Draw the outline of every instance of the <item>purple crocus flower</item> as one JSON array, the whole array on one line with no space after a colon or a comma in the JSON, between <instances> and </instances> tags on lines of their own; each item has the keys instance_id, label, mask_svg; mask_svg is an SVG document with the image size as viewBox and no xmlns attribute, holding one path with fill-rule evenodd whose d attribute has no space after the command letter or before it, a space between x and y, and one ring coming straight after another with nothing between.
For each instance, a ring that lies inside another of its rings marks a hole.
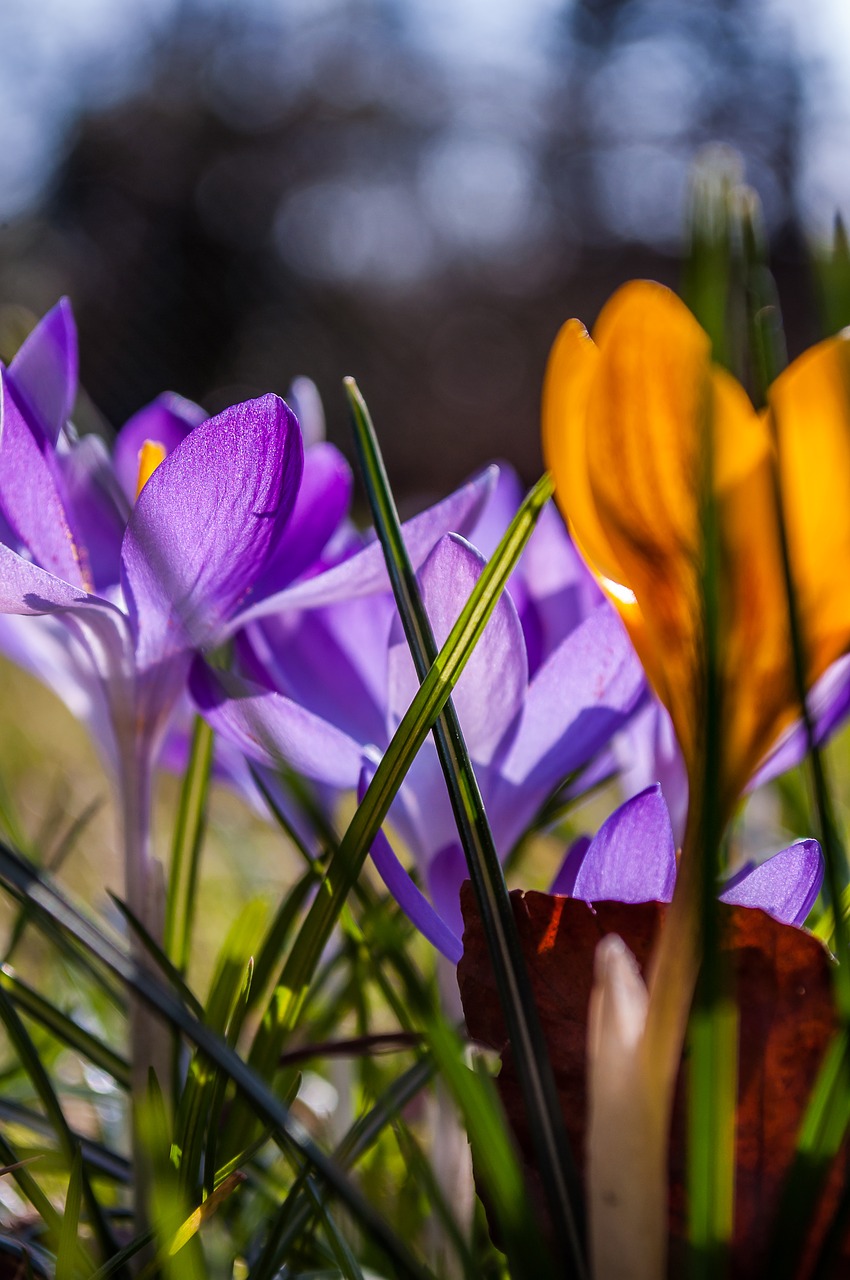
<instances>
[{"instance_id":1,"label":"purple crocus flower","mask_svg":"<svg viewBox=\"0 0 850 1280\"><path fill-rule=\"evenodd\" d=\"M99 440L76 437L66 420L76 394L76 334L69 305L63 301L39 323L7 370L0 369L0 606L3 649L45 679L86 721L119 785L124 823L128 903L156 931L150 908L148 818L152 766L173 710L183 692L193 653L213 651L237 632L249 617L276 610L276 598L294 579L311 571L347 511L351 480L345 463L332 447L318 442L304 454L298 422L286 404L273 394L238 405L212 418L176 396L161 397L130 421L117 438L114 463ZM447 499L434 519L459 527L476 516L490 483L483 477Z\"/></svg>"},{"instance_id":2,"label":"purple crocus flower","mask_svg":"<svg viewBox=\"0 0 850 1280\"><path fill-rule=\"evenodd\" d=\"M628 903L671 901L676 877L676 848L669 814L660 785L655 783L624 803L603 823L594 839L583 836L573 843L552 885L551 892L590 902L617 901ZM719 894L720 900L729 904L762 909L781 922L799 926L804 923L818 895L823 880L824 864L820 846L815 839L802 839L758 864L749 863L728 879Z\"/></svg>"},{"instance_id":3,"label":"purple crocus flower","mask_svg":"<svg viewBox=\"0 0 850 1280\"><path fill-rule=\"evenodd\" d=\"M616 613L597 594L553 509L553 519L534 532L535 554L515 573L458 684L454 699L499 851L505 856L528 828L552 790L594 758L640 704L645 692L644 676ZM255 761L270 768L282 761L335 791L364 787L419 686L392 597L364 575L365 559L381 549L372 547L326 573L290 589L288 598L300 607L249 629L240 646L242 673L221 675L195 664L191 691L210 722ZM392 809L392 821L416 859L428 898L407 874L383 832L376 839L371 852L381 875L404 910L439 949L455 960L460 952L459 888L467 872L433 743L428 740L416 758ZM438 645L444 642L485 564L480 552L457 534L441 537L418 570L419 584ZM492 545L507 524L519 496L511 475L496 490L472 536Z\"/></svg>"}]
</instances>

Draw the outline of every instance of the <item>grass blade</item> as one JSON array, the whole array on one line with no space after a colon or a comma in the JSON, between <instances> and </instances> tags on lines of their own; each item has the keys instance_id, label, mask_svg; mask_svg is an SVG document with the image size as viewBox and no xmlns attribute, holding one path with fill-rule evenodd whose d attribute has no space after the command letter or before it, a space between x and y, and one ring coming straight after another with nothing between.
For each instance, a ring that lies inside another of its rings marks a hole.
<instances>
[{"instance_id":1,"label":"grass blade","mask_svg":"<svg viewBox=\"0 0 850 1280\"><path fill-rule=\"evenodd\" d=\"M60 1102L38 1052L8 995L0 984L0 1016L10 1041L37 1094L54 1131L55 1137L69 1167L73 1167L79 1155L79 1145L75 1140L62 1109ZM105 1216L94 1192L85 1169L81 1164L80 1178L87 1211L96 1237L105 1256L109 1257L117 1248Z\"/></svg>"},{"instance_id":2,"label":"grass blade","mask_svg":"<svg viewBox=\"0 0 850 1280\"><path fill-rule=\"evenodd\" d=\"M124 1088L129 1088L129 1064L116 1052L26 984L7 964L0 967L0 984L16 1006L49 1031L61 1042L73 1049L109 1075Z\"/></svg>"},{"instance_id":3,"label":"grass blade","mask_svg":"<svg viewBox=\"0 0 850 1280\"><path fill-rule=\"evenodd\" d=\"M208 724L198 715L194 724L188 767L183 779L173 841L165 917L163 949L178 970L185 973L189 957L194 910L197 897L197 879L206 818L207 803L213 756L214 734Z\"/></svg>"},{"instance_id":4,"label":"grass blade","mask_svg":"<svg viewBox=\"0 0 850 1280\"><path fill-rule=\"evenodd\" d=\"M55 1280L75 1280L79 1273L76 1264L76 1248L79 1230L83 1191L83 1166L80 1148L78 1146L71 1167L70 1176L63 1211L56 1263Z\"/></svg>"},{"instance_id":5,"label":"grass blade","mask_svg":"<svg viewBox=\"0 0 850 1280\"><path fill-rule=\"evenodd\" d=\"M449 698L434 727L434 737L484 928L523 1093L540 1173L560 1254L578 1277L587 1273L583 1253L580 1182L567 1136L546 1043L526 969L503 872L456 712ZM355 437L377 533L382 545L393 590L418 677L423 682L437 653L434 637L403 540L401 526L368 410L352 378L345 383L354 423ZM533 491L538 514L553 491L547 475Z\"/></svg>"},{"instance_id":6,"label":"grass blade","mask_svg":"<svg viewBox=\"0 0 850 1280\"><path fill-rule=\"evenodd\" d=\"M365 1230L394 1262L399 1275L414 1280L434 1280L337 1165L312 1140L273 1091L226 1042L186 1009L178 997L125 949L107 937L61 893L55 885L34 866L0 841L0 881L20 900L29 900L35 909L35 918L61 928L88 950L151 1007L221 1068L232 1080L279 1141L291 1144L340 1198Z\"/></svg>"}]
</instances>

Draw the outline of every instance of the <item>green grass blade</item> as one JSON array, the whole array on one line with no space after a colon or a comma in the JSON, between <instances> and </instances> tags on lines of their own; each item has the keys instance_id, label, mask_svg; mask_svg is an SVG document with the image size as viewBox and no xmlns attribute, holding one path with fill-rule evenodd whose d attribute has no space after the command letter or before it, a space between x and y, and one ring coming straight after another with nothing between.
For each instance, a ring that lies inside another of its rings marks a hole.
<instances>
[{"instance_id":1,"label":"green grass blade","mask_svg":"<svg viewBox=\"0 0 850 1280\"><path fill-rule=\"evenodd\" d=\"M541 1177L559 1250L576 1275L583 1276L587 1268L583 1258L581 1193L575 1160L569 1144L546 1043L537 1012L501 864L454 706L449 699L434 727L434 737L485 932L523 1094ZM424 681L438 650L402 536L401 526L368 410L352 378L345 382L354 424L355 438L377 533L382 545L395 597L419 680ZM534 491L537 515L552 493L551 479L546 475Z\"/></svg>"},{"instance_id":2,"label":"green grass blade","mask_svg":"<svg viewBox=\"0 0 850 1280\"><path fill-rule=\"evenodd\" d=\"M62 1217L62 1222L57 1252L55 1280L75 1280L79 1275L77 1264L77 1249L83 1193L83 1167L81 1149L77 1147L72 1164Z\"/></svg>"},{"instance_id":3,"label":"green grass blade","mask_svg":"<svg viewBox=\"0 0 850 1280\"><path fill-rule=\"evenodd\" d=\"M124 1088L129 1088L129 1064L122 1057L78 1023L29 986L6 964L0 967L0 984L18 1008L49 1031L62 1043L73 1049L109 1075Z\"/></svg>"},{"instance_id":4,"label":"green grass blade","mask_svg":"<svg viewBox=\"0 0 850 1280\"><path fill-rule=\"evenodd\" d=\"M428 1271L419 1263L333 1159L329 1158L311 1139L274 1092L223 1039L192 1015L172 990L128 952L105 935L37 868L0 841L0 881L15 895L32 903L39 923L44 919L66 931L124 982L138 996L220 1067L241 1091L278 1141L291 1144L346 1205L356 1220L395 1264L398 1275L416 1280L433 1280Z\"/></svg>"},{"instance_id":5,"label":"green grass blade","mask_svg":"<svg viewBox=\"0 0 850 1280\"><path fill-rule=\"evenodd\" d=\"M8 995L0 984L0 1018L18 1058L27 1074L53 1129L57 1143L69 1167L73 1167L79 1152L79 1145L75 1140L49 1076L34 1044ZM117 1248L110 1228L84 1167L81 1168L82 1191L94 1234L105 1256L109 1257Z\"/></svg>"},{"instance_id":6,"label":"green grass blade","mask_svg":"<svg viewBox=\"0 0 850 1280\"><path fill-rule=\"evenodd\" d=\"M195 717L188 767L183 780L173 840L166 908L163 949L178 970L185 973L189 958L194 910L197 897L197 881L206 817L207 803L213 756L214 736L212 729L201 717Z\"/></svg>"},{"instance_id":7,"label":"green grass blade","mask_svg":"<svg viewBox=\"0 0 850 1280\"><path fill-rule=\"evenodd\" d=\"M688 1128L687 1169L689 1273L693 1280L717 1280L727 1273L733 1225L738 1041L733 972L724 951L723 922L717 899L723 836L716 801L722 776L723 734L721 720L722 677L721 586L724 548L715 492L715 455L713 410L710 396L704 393L699 464L700 586L704 640L704 683L700 691L703 746L702 772L692 791L685 844L688 858L698 860L696 912L700 960L688 1028ZM713 360L740 374L734 366L738 347L733 329L733 307L741 301L734 255L734 212L738 178L737 167L725 156L712 158L697 171L693 192L692 239L688 270L688 289L693 310L711 339Z\"/></svg>"}]
</instances>

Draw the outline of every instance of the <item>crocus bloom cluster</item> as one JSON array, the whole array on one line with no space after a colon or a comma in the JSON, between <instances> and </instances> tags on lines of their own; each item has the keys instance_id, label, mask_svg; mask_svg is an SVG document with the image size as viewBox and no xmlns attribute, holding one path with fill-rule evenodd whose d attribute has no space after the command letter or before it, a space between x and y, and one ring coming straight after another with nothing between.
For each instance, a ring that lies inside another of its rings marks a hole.
<instances>
[{"instance_id":1,"label":"crocus bloom cluster","mask_svg":"<svg viewBox=\"0 0 850 1280\"><path fill-rule=\"evenodd\" d=\"M544 801L567 777L591 764L646 696L643 673L619 621L580 562L556 512L545 513L456 689L455 702L500 855L505 856L534 820ZM284 594L288 609L247 628L238 647L245 675L215 673L197 666L191 685L197 702L212 724L256 761L269 767L282 760L333 790L363 788L417 689L417 679L386 578L369 568L380 549L374 545ZM447 956L456 961L461 954L459 891L467 872L433 742L427 741L413 765L392 808L392 820L416 860L427 898L406 872L385 836L380 832L371 852L382 877L415 924ZM408 547L417 554L419 584L438 645L446 639L491 551L516 509L520 496L517 478L505 469L469 533L476 546L456 534L440 536L444 520L437 507L406 527ZM428 555L420 550L430 535Z\"/></svg>"}]
</instances>

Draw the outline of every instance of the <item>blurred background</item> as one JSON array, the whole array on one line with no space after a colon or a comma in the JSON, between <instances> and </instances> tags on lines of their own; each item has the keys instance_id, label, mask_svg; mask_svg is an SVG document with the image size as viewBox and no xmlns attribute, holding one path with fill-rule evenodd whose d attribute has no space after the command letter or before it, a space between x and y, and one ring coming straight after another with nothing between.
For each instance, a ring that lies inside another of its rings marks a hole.
<instances>
[{"instance_id":1,"label":"blurred background","mask_svg":"<svg viewBox=\"0 0 850 1280\"><path fill-rule=\"evenodd\" d=\"M678 283L689 166L700 147L717 140L738 148L763 202L793 353L818 334L807 244L829 235L836 209L850 209L850 170L844 154L850 121L850 6L839 0L804 6L791 0L315 0L0 0L0 346L7 357L31 319L67 292L80 326L83 385L113 427L166 387L190 396L212 411L308 374L322 390L332 439L349 448L340 378L356 375L376 418L394 485L406 505L434 497L492 456L509 457L529 482L540 470L537 419L541 375L555 330L569 314L591 321L617 283L636 274Z\"/></svg>"}]
</instances>

